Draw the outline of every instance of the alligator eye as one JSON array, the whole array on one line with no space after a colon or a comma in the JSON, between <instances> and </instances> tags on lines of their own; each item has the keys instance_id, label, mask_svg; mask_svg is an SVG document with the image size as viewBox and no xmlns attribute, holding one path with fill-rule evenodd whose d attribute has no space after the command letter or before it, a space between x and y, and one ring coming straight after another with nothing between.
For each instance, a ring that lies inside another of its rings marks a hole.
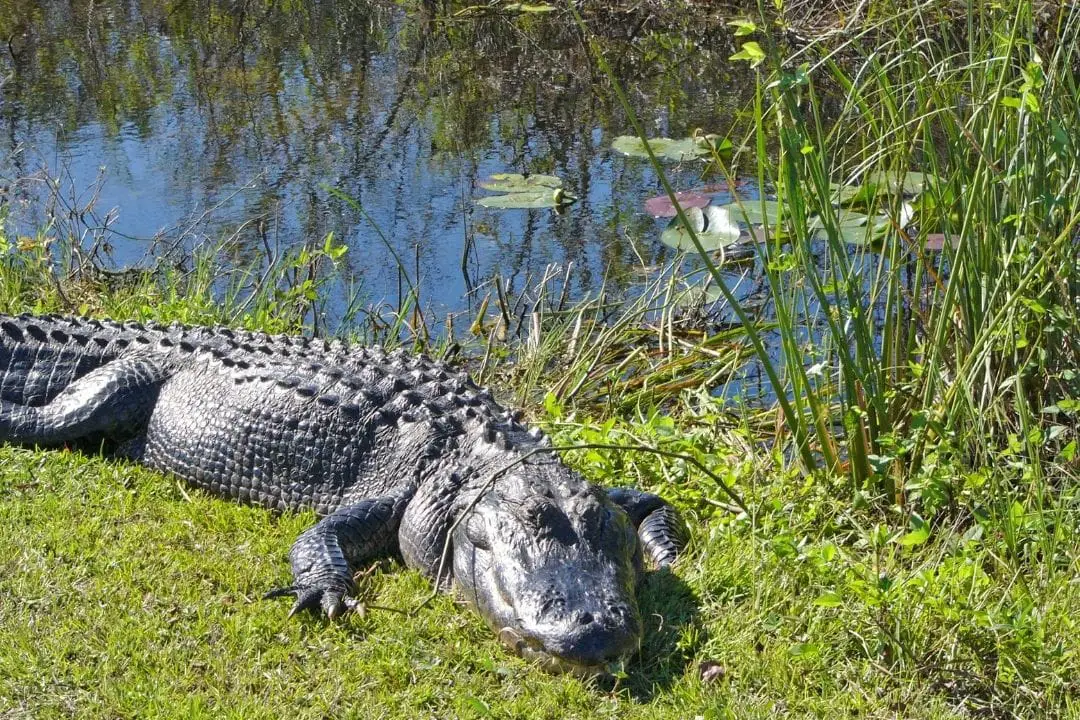
<instances>
[{"instance_id":1,"label":"alligator eye","mask_svg":"<svg viewBox=\"0 0 1080 720\"><path fill-rule=\"evenodd\" d=\"M558 518L560 514L558 508L547 498L539 496L532 496L522 501L522 519L533 527L542 528L547 526Z\"/></svg>"},{"instance_id":2,"label":"alligator eye","mask_svg":"<svg viewBox=\"0 0 1080 720\"><path fill-rule=\"evenodd\" d=\"M471 544L478 549L485 551L490 551L491 547L487 536L485 524L482 518L475 513L471 513L465 522L465 533L466 537Z\"/></svg>"}]
</instances>

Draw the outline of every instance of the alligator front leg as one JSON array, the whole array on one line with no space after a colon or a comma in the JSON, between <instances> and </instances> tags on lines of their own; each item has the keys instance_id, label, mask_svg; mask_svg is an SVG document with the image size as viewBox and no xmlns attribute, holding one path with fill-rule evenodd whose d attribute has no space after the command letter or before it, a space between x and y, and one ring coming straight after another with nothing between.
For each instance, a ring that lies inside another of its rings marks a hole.
<instances>
[{"instance_id":1,"label":"alligator front leg","mask_svg":"<svg viewBox=\"0 0 1080 720\"><path fill-rule=\"evenodd\" d=\"M155 405L161 384L170 376L172 371L165 360L157 356L135 356L117 360L93 371L68 386L49 403L38 407L0 400L0 440L28 445L52 446L88 439L128 440L143 433Z\"/></svg>"},{"instance_id":2,"label":"alligator front leg","mask_svg":"<svg viewBox=\"0 0 1080 720\"><path fill-rule=\"evenodd\" d=\"M609 498L626 511L637 530L639 538L645 551L660 568L671 565L684 548L686 540L685 528L677 513L673 507L657 495L629 488L613 488L608 491Z\"/></svg>"},{"instance_id":3,"label":"alligator front leg","mask_svg":"<svg viewBox=\"0 0 1080 720\"><path fill-rule=\"evenodd\" d=\"M351 596L356 590L353 578L356 571L373 560L392 554L397 548L397 530L413 492L398 495L370 499L341 508L323 518L296 540L289 554L294 580L293 586L271 590L264 598L295 596L297 600L289 613L290 617L303 609L321 609L331 619L337 618L357 604Z\"/></svg>"}]
</instances>

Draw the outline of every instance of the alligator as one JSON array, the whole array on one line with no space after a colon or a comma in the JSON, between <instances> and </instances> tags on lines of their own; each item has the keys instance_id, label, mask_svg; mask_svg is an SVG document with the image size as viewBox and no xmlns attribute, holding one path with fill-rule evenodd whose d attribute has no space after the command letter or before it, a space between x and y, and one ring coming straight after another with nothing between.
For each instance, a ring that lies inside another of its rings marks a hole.
<instances>
[{"instance_id":1,"label":"alligator","mask_svg":"<svg viewBox=\"0 0 1080 720\"><path fill-rule=\"evenodd\" d=\"M544 432L527 426L463 372L421 355L310 338L197 326L146 324L59 316L0 316L0 441L28 446L103 449L173 475L204 491L281 511L313 508L321 519L297 539L289 554L293 583L266 594L296 598L289 615L309 609L335 620L357 607L355 573L383 556L397 556L432 579L440 590L454 590L477 610L505 646L549 671L597 676L640 646L642 625L635 594L647 558L660 567L672 564L684 544L684 528L673 508L656 495L629 488L602 490L562 463Z\"/></svg>"}]
</instances>

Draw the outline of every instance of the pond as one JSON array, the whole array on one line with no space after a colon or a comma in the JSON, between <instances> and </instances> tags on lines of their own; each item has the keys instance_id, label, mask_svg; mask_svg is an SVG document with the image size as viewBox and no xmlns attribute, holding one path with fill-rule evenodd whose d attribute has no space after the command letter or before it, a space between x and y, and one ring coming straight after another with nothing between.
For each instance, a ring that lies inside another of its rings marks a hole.
<instances>
[{"instance_id":1,"label":"pond","mask_svg":"<svg viewBox=\"0 0 1080 720\"><path fill-rule=\"evenodd\" d=\"M157 0L72 0L65 2L15 0L0 5L0 118L0 193L15 208L12 219L29 228L50 221L47 214L94 209L92 225L107 226L107 263L116 268L138 264L165 245L224 241L237 262L290 245L321 242L328 232L350 249L329 307L340 315L348 303L400 303L400 259L416 282L428 317L474 312L494 276L518 292L552 265L569 268L569 294L576 298L604 287L632 291L642 268L660 265L674 256L659 240L663 224L644 211L643 201L662 191L646 163L611 151L613 138L633 131L577 28L566 12L535 13L411 0L396 2ZM596 50L604 53L650 133L685 138L696 128L722 132L745 107L754 88L746 69L726 59L734 52L730 34L716 17L640 10L594 10L586 17ZM481 180L500 172L556 174L579 200L565 211L487 209L476 205ZM701 162L687 162L673 168L671 177L680 189L700 183ZM334 189L353 197L363 211L343 202Z\"/></svg>"}]
</instances>

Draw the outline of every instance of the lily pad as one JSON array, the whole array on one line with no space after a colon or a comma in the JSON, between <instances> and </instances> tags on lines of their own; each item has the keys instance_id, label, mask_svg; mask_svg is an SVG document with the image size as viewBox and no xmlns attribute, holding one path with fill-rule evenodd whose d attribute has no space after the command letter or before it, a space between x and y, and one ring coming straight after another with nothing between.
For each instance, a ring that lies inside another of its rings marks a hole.
<instances>
[{"instance_id":1,"label":"lily pad","mask_svg":"<svg viewBox=\"0 0 1080 720\"><path fill-rule=\"evenodd\" d=\"M553 189L562 187L563 181L559 178L554 176L538 174L525 175L514 173L495 173L487 180L479 182L480 187L492 191L510 193L531 192L540 191L546 188Z\"/></svg>"},{"instance_id":2,"label":"lily pad","mask_svg":"<svg viewBox=\"0 0 1080 720\"><path fill-rule=\"evenodd\" d=\"M684 212L703 249L709 251L725 247L739 240L741 233L739 225L734 222L730 214L725 208L717 206L709 206L702 209L693 206ZM669 224L667 228L661 235L661 241L671 247L687 251L695 251L696 248L685 226L681 222L676 216Z\"/></svg>"},{"instance_id":3,"label":"lily pad","mask_svg":"<svg viewBox=\"0 0 1080 720\"><path fill-rule=\"evenodd\" d=\"M577 198L562 190L563 181L556 176L537 174L498 173L479 183L482 188L503 194L484 197L477 199L477 205L494 209L512 209L557 208L573 203Z\"/></svg>"},{"instance_id":4,"label":"lily pad","mask_svg":"<svg viewBox=\"0 0 1080 720\"><path fill-rule=\"evenodd\" d=\"M863 178L863 185L875 185L887 188L888 192L896 194L917 195L923 192L927 186L938 181L934 175L917 172L900 172L870 171Z\"/></svg>"},{"instance_id":5,"label":"lily pad","mask_svg":"<svg viewBox=\"0 0 1080 720\"><path fill-rule=\"evenodd\" d=\"M709 141L704 138L696 137L690 137L676 140L669 138L649 138L648 143L654 154L659 160L677 162L699 158L710 153L711 149ZM612 149L625 155L633 157L649 158L644 143L638 136L618 136L612 143Z\"/></svg>"},{"instance_id":6,"label":"lily pad","mask_svg":"<svg viewBox=\"0 0 1080 720\"><path fill-rule=\"evenodd\" d=\"M780 215L780 203L773 201L750 200L741 204L735 203L719 206L729 212L733 219L751 225L761 225L765 224L776 225Z\"/></svg>"},{"instance_id":7,"label":"lily pad","mask_svg":"<svg viewBox=\"0 0 1080 720\"><path fill-rule=\"evenodd\" d=\"M842 229L849 228L855 228L865 226L869 218L866 214L850 210L841 209L837 211L835 220L838 227ZM812 230L821 230L825 229L825 224L821 217L815 216L808 221L808 228Z\"/></svg>"},{"instance_id":8,"label":"lily pad","mask_svg":"<svg viewBox=\"0 0 1080 720\"><path fill-rule=\"evenodd\" d=\"M493 209L527 209L560 207L574 202L576 198L566 193L561 188L536 190L525 192L515 192L478 198L476 203L481 206Z\"/></svg>"},{"instance_id":9,"label":"lily pad","mask_svg":"<svg viewBox=\"0 0 1080 720\"><path fill-rule=\"evenodd\" d=\"M644 210L654 217L675 217L677 212L668 195L664 194L647 199L644 204ZM675 198L684 211L690 208L703 208L709 205L710 201L708 196L692 191L675 192Z\"/></svg>"},{"instance_id":10,"label":"lily pad","mask_svg":"<svg viewBox=\"0 0 1080 720\"><path fill-rule=\"evenodd\" d=\"M865 214L841 209L836 216L839 238L850 245L868 245L880 240L888 228L892 227L892 222L888 216L884 214L869 216ZM814 216L807 225L813 233L813 237L817 239L826 239L826 233L825 226L820 217ZM911 219L910 214L906 212L907 203L901 211L901 216L898 220L901 226L905 226Z\"/></svg>"},{"instance_id":11,"label":"lily pad","mask_svg":"<svg viewBox=\"0 0 1080 720\"><path fill-rule=\"evenodd\" d=\"M834 183L830 187L832 205L849 207L853 206L866 207L875 201L878 197L886 192L885 186L880 184L868 183L856 185L842 185Z\"/></svg>"}]
</instances>

